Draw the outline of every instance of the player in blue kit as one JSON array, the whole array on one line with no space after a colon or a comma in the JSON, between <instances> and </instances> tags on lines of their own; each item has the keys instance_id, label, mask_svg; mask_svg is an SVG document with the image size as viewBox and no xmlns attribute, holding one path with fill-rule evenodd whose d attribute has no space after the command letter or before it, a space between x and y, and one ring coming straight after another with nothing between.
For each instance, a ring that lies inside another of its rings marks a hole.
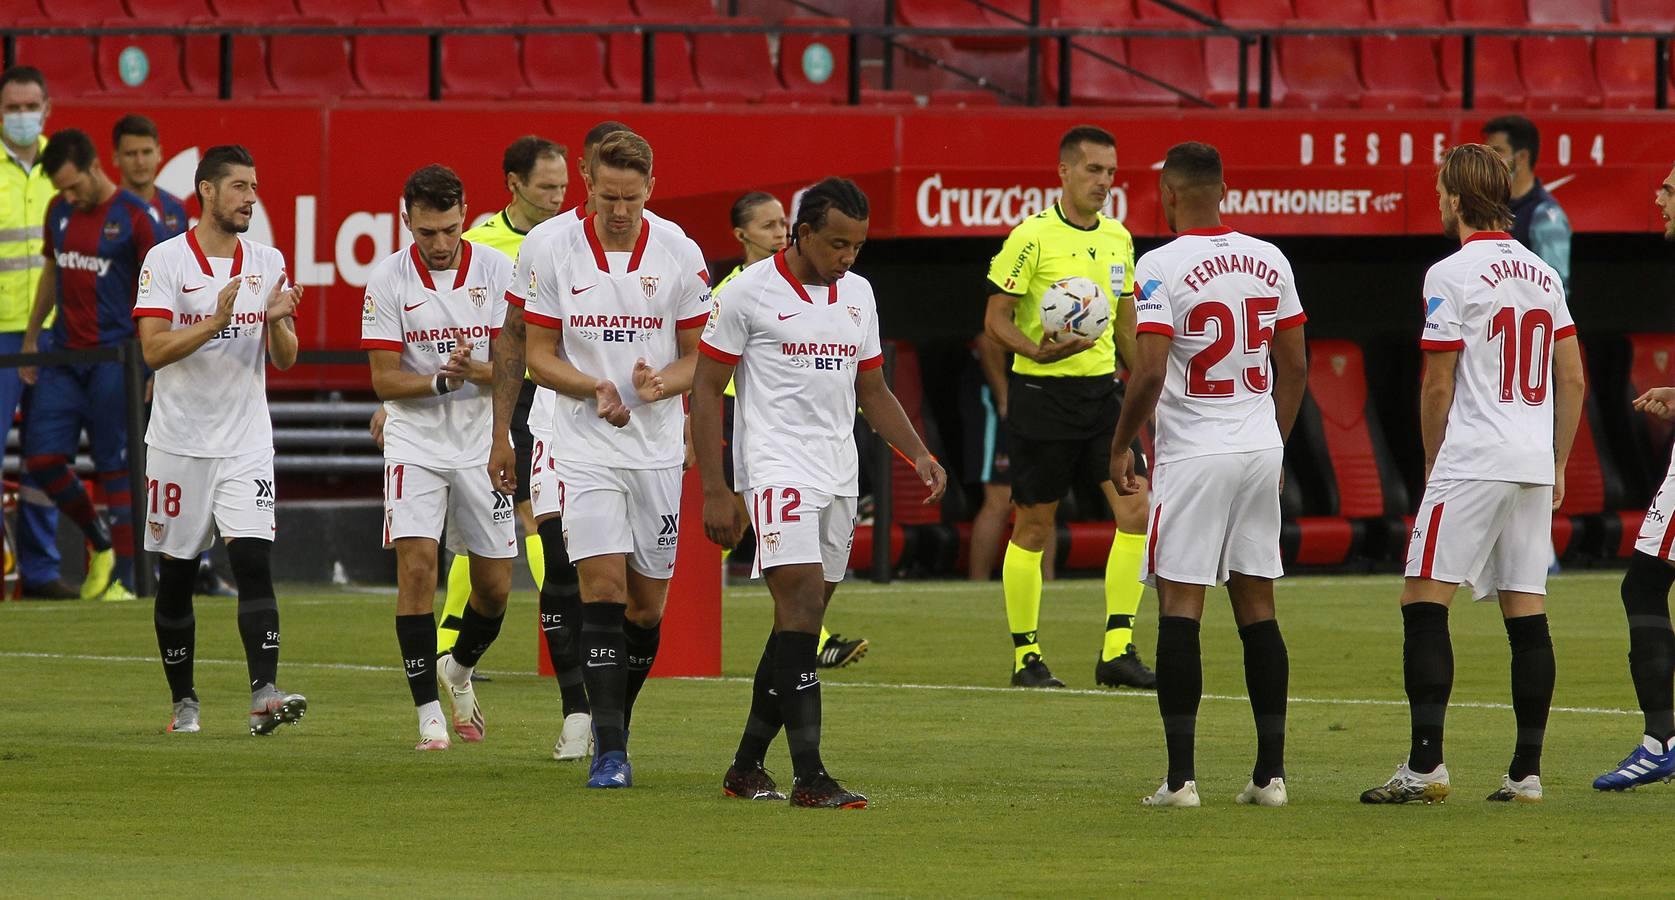
<instances>
[{"instance_id":1,"label":"player in blue kit","mask_svg":"<svg viewBox=\"0 0 1675 900\"><path fill-rule=\"evenodd\" d=\"M43 235L45 267L23 342L24 351L93 349L119 345L133 338L132 312L142 259L158 239L158 215L144 200L116 186L100 167L93 142L83 131L68 129L53 136L42 154L42 164L61 196L48 208ZM80 592L82 599L131 600L133 549L123 365L118 361L106 361L25 369L21 376L37 386L23 448L25 465L61 511L79 526L95 550ZM95 469L108 508L109 522L100 516L70 465L84 427L88 432ZM57 315L44 341L41 336L44 323L56 306Z\"/></svg>"}]
</instances>

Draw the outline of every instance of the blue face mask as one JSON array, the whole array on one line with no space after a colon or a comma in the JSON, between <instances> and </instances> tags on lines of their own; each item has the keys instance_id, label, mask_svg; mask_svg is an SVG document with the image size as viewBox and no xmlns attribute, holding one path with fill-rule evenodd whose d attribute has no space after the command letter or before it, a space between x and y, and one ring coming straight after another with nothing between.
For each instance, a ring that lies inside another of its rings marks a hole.
<instances>
[{"instance_id":1,"label":"blue face mask","mask_svg":"<svg viewBox=\"0 0 1675 900\"><path fill-rule=\"evenodd\" d=\"M9 112L4 114L3 121L0 125L8 142L16 146L33 145L39 138L43 130L45 113L41 110Z\"/></svg>"}]
</instances>

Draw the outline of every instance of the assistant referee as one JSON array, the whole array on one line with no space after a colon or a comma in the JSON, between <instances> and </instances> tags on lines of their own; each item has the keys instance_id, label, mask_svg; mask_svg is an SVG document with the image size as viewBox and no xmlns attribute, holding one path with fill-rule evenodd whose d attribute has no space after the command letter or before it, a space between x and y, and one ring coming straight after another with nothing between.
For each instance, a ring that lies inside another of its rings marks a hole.
<instances>
[{"instance_id":1,"label":"assistant referee","mask_svg":"<svg viewBox=\"0 0 1675 900\"><path fill-rule=\"evenodd\" d=\"M1143 664L1132 642L1133 622L1142 595L1139 573L1145 545L1146 491L1120 498L1108 478L1110 445L1121 410L1121 387L1116 380L1116 356L1134 359L1133 241L1123 224L1103 215L1117 169L1115 140L1107 130L1083 124L1067 131L1060 141L1057 167L1063 194L1053 206L1022 221L1011 233L989 269L990 294L985 315L986 333L1015 355L1010 379L1008 419L1015 524L1001 570L1007 616L1015 651L1011 685L1027 687L1063 687L1043 661L1038 635L1043 553L1054 528L1057 505L1075 484L1100 484L1118 525L1105 571L1107 618L1103 650L1095 670L1098 685L1155 688L1155 674ZM1094 340L1072 337L1056 340L1044 335L1038 312L1044 292L1061 279L1085 276L1110 294L1114 325Z\"/></svg>"}]
</instances>

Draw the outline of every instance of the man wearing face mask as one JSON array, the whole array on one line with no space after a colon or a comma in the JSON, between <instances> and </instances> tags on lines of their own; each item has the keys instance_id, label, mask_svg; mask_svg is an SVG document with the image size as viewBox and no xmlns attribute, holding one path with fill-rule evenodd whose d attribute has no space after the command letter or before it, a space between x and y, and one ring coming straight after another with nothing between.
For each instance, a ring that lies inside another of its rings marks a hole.
<instances>
[{"instance_id":1,"label":"man wearing face mask","mask_svg":"<svg viewBox=\"0 0 1675 900\"><path fill-rule=\"evenodd\" d=\"M20 352L26 324L44 267L42 255L42 224L56 191L39 158L47 142L42 132L50 107L45 77L37 68L17 65L0 73L0 142L6 153L0 160L0 352ZM25 596L46 599L75 599L80 593L57 578L58 562L53 543L57 516L49 501L20 503L19 562ZM0 369L0 461L4 458L5 439L25 388L17 369ZM21 480L26 488L34 485L26 472Z\"/></svg>"}]
</instances>

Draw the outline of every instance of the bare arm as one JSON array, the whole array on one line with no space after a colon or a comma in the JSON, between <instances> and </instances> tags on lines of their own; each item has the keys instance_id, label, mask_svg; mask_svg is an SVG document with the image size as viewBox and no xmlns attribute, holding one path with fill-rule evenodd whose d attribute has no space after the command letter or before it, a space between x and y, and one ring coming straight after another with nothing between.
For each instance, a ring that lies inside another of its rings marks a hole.
<instances>
[{"instance_id":1,"label":"bare arm","mask_svg":"<svg viewBox=\"0 0 1675 900\"><path fill-rule=\"evenodd\" d=\"M735 546L742 535L743 527L739 508L725 480L723 463L722 396L726 385L732 379L735 367L719 361L707 355L701 355L695 362L689 421L692 435L692 445L704 495L704 527L706 535L713 542L728 549Z\"/></svg>"},{"instance_id":2,"label":"bare arm","mask_svg":"<svg viewBox=\"0 0 1675 900\"><path fill-rule=\"evenodd\" d=\"M267 301L267 348L269 359L276 368L282 371L287 370L295 364L298 352L298 338L295 328L295 314L300 306L303 289L301 285L295 285L281 292L276 284Z\"/></svg>"},{"instance_id":3,"label":"bare arm","mask_svg":"<svg viewBox=\"0 0 1675 900\"><path fill-rule=\"evenodd\" d=\"M185 358L201 347L230 324L234 302L242 279L233 279L223 287L217 297L217 310L211 317L185 328L173 329L169 321L151 316L140 317L138 327L144 360L151 369L156 370Z\"/></svg>"},{"instance_id":4,"label":"bare arm","mask_svg":"<svg viewBox=\"0 0 1675 900\"><path fill-rule=\"evenodd\" d=\"M985 331L977 336L975 343L978 362L984 378L995 400L997 414L1003 419L1007 417L1009 394L1009 384L1007 374L1007 353L1001 345Z\"/></svg>"},{"instance_id":5,"label":"bare arm","mask_svg":"<svg viewBox=\"0 0 1675 900\"><path fill-rule=\"evenodd\" d=\"M1421 421L1422 437L1425 454L1425 476L1428 481L1444 439L1448 417L1455 391L1455 377L1459 351L1435 351L1425 353L1425 371L1421 388Z\"/></svg>"},{"instance_id":6,"label":"bare arm","mask_svg":"<svg viewBox=\"0 0 1675 900\"><path fill-rule=\"evenodd\" d=\"M1118 303L1115 320L1112 325L1115 347L1123 367L1132 370L1139 358L1136 332L1137 318L1134 294L1128 294L1118 299Z\"/></svg>"},{"instance_id":7,"label":"bare arm","mask_svg":"<svg viewBox=\"0 0 1675 900\"><path fill-rule=\"evenodd\" d=\"M525 378L525 354L526 328L523 308L509 303L500 332L495 338L491 352L492 370L491 386L492 408L491 449L488 467L491 480L502 493L514 493L520 474L515 471L515 453L510 440L510 428L517 400Z\"/></svg>"},{"instance_id":8,"label":"bare arm","mask_svg":"<svg viewBox=\"0 0 1675 900\"><path fill-rule=\"evenodd\" d=\"M1555 492L1555 509L1562 501L1562 477L1568 463L1579 421L1585 396L1586 380L1577 339L1573 335L1559 340L1554 347L1554 443L1556 472L1560 480L1555 483L1560 487Z\"/></svg>"},{"instance_id":9,"label":"bare arm","mask_svg":"<svg viewBox=\"0 0 1675 900\"><path fill-rule=\"evenodd\" d=\"M434 377L406 371L400 368L401 354L396 350L368 350L372 384L378 399L385 401L428 397L437 395Z\"/></svg>"},{"instance_id":10,"label":"bare arm","mask_svg":"<svg viewBox=\"0 0 1675 900\"><path fill-rule=\"evenodd\" d=\"M650 403L682 396L692 389L697 357L697 350L702 334L702 328L688 328L677 332L679 358L660 371L654 371L640 359L631 376L630 384L619 385L619 392L625 387L632 389L638 396L641 403Z\"/></svg>"},{"instance_id":11,"label":"bare arm","mask_svg":"<svg viewBox=\"0 0 1675 900\"><path fill-rule=\"evenodd\" d=\"M1304 325L1277 331L1271 345L1271 359L1273 367L1273 399L1277 421L1282 441L1288 441L1298 415L1307 384L1308 367Z\"/></svg>"},{"instance_id":12,"label":"bare arm","mask_svg":"<svg viewBox=\"0 0 1675 900\"><path fill-rule=\"evenodd\" d=\"M858 373L856 383L857 399L864 417L876 432L912 462L918 475L931 491L925 502L929 504L940 500L946 488L946 473L932 456L903 410L898 400L884 380L882 367L875 367Z\"/></svg>"},{"instance_id":13,"label":"bare arm","mask_svg":"<svg viewBox=\"0 0 1675 900\"><path fill-rule=\"evenodd\" d=\"M1114 487L1124 496L1135 493L1141 488L1133 471L1132 446L1140 431L1152 416L1164 385L1172 336L1149 332L1137 336L1134 365L1129 372L1121 413L1114 435L1111 450L1110 474Z\"/></svg>"},{"instance_id":14,"label":"bare arm","mask_svg":"<svg viewBox=\"0 0 1675 900\"><path fill-rule=\"evenodd\" d=\"M985 314L985 332L1006 350L1041 363L1049 363L1092 348L1095 342L1084 338L1074 338L1058 341L1051 340L1044 336L1040 343L1033 342L1018 328L1014 320L1014 309L1021 298L1002 293L990 295Z\"/></svg>"},{"instance_id":15,"label":"bare arm","mask_svg":"<svg viewBox=\"0 0 1675 900\"><path fill-rule=\"evenodd\" d=\"M527 323L526 364L535 382L559 393L583 401L594 399L597 386L601 383L601 379L583 372L557 354L563 337L560 330Z\"/></svg>"}]
</instances>

